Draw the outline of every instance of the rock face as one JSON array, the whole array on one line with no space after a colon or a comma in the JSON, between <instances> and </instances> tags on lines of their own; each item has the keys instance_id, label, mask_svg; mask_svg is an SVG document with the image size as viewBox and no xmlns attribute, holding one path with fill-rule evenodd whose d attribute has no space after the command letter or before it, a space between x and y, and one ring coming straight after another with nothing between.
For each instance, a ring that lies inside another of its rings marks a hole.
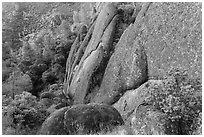
<instances>
[{"instance_id":1,"label":"rock face","mask_svg":"<svg viewBox=\"0 0 204 137\"><path fill-rule=\"evenodd\" d=\"M74 134L78 133L89 134L98 132L101 128L100 123L106 125L115 125L115 123L123 123L119 113L112 108L106 108L110 106L93 104L89 105L81 105L91 102L112 105L120 112L123 118L130 125L133 130L134 134L180 134L178 125L169 123L167 114L162 112L149 104L143 104L143 101L148 98L150 89L162 88L164 83L160 80L150 80L146 82L148 77L162 77L172 68L187 69L190 76L197 77L201 77L201 64L202 51L201 35L202 29L201 27L202 3L145 3L142 7L139 13L135 13L136 18L134 24L130 24L128 28L124 32L116 46L112 55L109 60L110 51L112 44L112 40L115 34L114 30L117 17L116 8L111 3L107 3L102 10L96 20L92 35L89 41L88 37L86 46L82 47L78 46L73 53L81 53L77 60L69 62L75 62L71 70L75 70L72 74L68 83L66 93L70 95L74 101L74 104L79 104L66 111L64 115L64 127L66 134ZM106 120L111 121L121 121L107 124ZM78 48L83 48L82 52L77 52ZM109 61L107 65L103 66L105 61ZM171 129L166 129L168 125Z\"/></svg>"},{"instance_id":2,"label":"rock face","mask_svg":"<svg viewBox=\"0 0 204 137\"><path fill-rule=\"evenodd\" d=\"M68 90L68 94L73 98L74 102L74 104L79 104L87 102L85 99L86 95L91 92L90 89L90 85L93 84L94 75L97 70L105 67L100 64L103 64L105 59L106 60L108 58L112 44L113 37L114 35L114 31L117 17L116 14L116 7L111 3L107 3L104 7L103 9L98 16L93 32L92 36L82 57L79 63Z\"/></svg>"},{"instance_id":3,"label":"rock face","mask_svg":"<svg viewBox=\"0 0 204 137\"><path fill-rule=\"evenodd\" d=\"M81 104L79 105L75 105L69 109L68 107L63 108L58 110L52 114L51 115L43 124L39 134L56 135L64 134L68 135L72 134L97 134L97 132L104 131L108 131L112 129L116 126L122 125L124 124L123 120L121 116L116 109L112 107L107 105L97 104L89 104L85 105Z\"/></svg>"},{"instance_id":4,"label":"rock face","mask_svg":"<svg viewBox=\"0 0 204 137\"><path fill-rule=\"evenodd\" d=\"M142 8L135 21L134 24L130 24L130 26L125 30L118 43L116 46L115 50L108 63L99 92L96 95L93 99L92 102L111 104L115 103L125 92L125 91L130 89L134 89L138 87L147 80L148 75L147 68L148 70L147 63L147 59L144 48L144 38L140 36L142 34L147 32L143 32L144 20L145 14L147 11L150 5L150 3L146 3Z\"/></svg>"},{"instance_id":5,"label":"rock face","mask_svg":"<svg viewBox=\"0 0 204 137\"><path fill-rule=\"evenodd\" d=\"M134 90L130 90L126 91L126 93L112 106L115 107L117 109L123 118L123 119L127 119L143 102L150 94L149 93L150 89L153 89L153 87L162 88L164 84L162 81L163 80L150 80L148 81L140 86L140 87Z\"/></svg>"},{"instance_id":6,"label":"rock face","mask_svg":"<svg viewBox=\"0 0 204 137\"><path fill-rule=\"evenodd\" d=\"M148 70L149 76L163 76L169 69L179 67L177 68L187 69L190 76L193 77L201 77L202 63L202 49L201 51L202 45L202 10L201 12L202 7L202 3L185 3L176 2L172 3L153 3L147 12L146 16L146 21L145 26L148 32L147 39L145 46L147 56L148 64Z\"/></svg>"},{"instance_id":7,"label":"rock face","mask_svg":"<svg viewBox=\"0 0 204 137\"><path fill-rule=\"evenodd\" d=\"M125 91L129 89L136 88L141 84L147 80L147 62L145 52L142 46L138 42L138 40L135 40L136 34L133 25L130 25L127 30L123 33L119 42L116 46L116 47L115 51L111 57L107 66L101 86L99 92L95 97L93 100L93 102L103 103L107 104L111 104L119 98Z\"/></svg>"}]
</instances>

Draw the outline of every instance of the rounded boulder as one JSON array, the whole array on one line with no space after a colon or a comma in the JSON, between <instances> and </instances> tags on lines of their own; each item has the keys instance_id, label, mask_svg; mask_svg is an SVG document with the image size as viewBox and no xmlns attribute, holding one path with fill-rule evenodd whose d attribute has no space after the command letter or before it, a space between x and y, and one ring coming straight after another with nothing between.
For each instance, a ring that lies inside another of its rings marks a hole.
<instances>
[{"instance_id":1,"label":"rounded boulder","mask_svg":"<svg viewBox=\"0 0 204 137\"><path fill-rule=\"evenodd\" d=\"M70 108L66 107L58 110L56 111L48 117L48 119L43 123L40 134L53 135L60 135L64 134L68 135L85 134L96 134L102 132L104 133L112 130L114 127L119 126L124 124L124 122L120 114L114 107L107 105L91 103L92 104L81 104L75 105Z\"/></svg>"}]
</instances>

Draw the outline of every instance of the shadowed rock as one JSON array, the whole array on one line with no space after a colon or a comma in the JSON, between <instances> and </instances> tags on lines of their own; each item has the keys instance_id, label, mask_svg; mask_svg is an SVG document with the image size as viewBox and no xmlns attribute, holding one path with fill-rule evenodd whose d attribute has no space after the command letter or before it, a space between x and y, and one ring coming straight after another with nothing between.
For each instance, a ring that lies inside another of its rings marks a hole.
<instances>
[{"instance_id":1,"label":"shadowed rock","mask_svg":"<svg viewBox=\"0 0 204 137\"><path fill-rule=\"evenodd\" d=\"M96 133L100 131L107 131L111 130L114 126L121 125L124 123L122 118L116 109L112 107L107 105L94 104L82 105L83 104L74 106L69 110L65 113L65 123L66 131L70 134L80 134L92 134Z\"/></svg>"},{"instance_id":2,"label":"shadowed rock","mask_svg":"<svg viewBox=\"0 0 204 137\"><path fill-rule=\"evenodd\" d=\"M66 135L67 132L65 131L64 126L64 113L70 108L68 107L64 107L66 108L62 108L58 110L53 113L46 119L42 125L42 126L38 134L47 135Z\"/></svg>"},{"instance_id":3,"label":"shadowed rock","mask_svg":"<svg viewBox=\"0 0 204 137\"><path fill-rule=\"evenodd\" d=\"M75 105L70 108L66 107L58 110L51 114L43 124L39 134L56 135L85 134L96 134L101 131L105 132L110 131L116 126L122 125L124 124L123 120L121 116L117 110L111 106L99 104L87 104L89 105L82 104L78 104L80 105Z\"/></svg>"}]
</instances>

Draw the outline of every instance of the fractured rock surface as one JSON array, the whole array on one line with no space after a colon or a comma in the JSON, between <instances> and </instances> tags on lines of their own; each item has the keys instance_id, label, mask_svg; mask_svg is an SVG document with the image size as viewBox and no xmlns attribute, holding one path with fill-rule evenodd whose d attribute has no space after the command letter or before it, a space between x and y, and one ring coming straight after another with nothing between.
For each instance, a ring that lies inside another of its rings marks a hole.
<instances>
[{"instance_id":1,"label":"fractured rock surface","mask_svg":"<svg viewBox=\"0 0 204 137\"><path fill-rule=\"evenodd\" d=\"M94 73L99 67L103 67L104 66L100 66L107 57L110 51L110 47L112 46L112 42L114 34L114 30L116 22L117 17L116 14L116 8L110 3L108 3L101 12L97 18L94 30L92 36L81 60L79 63L78 67L68 90L68 94L73 97L74 103L74 104L78 104L85 103L85 97L89 91L90 87L90 85L92 82L92 78Z\"/></svg>"},{"instance_id":2,"label":"fractured rock surface","mask_svg":"<svg viewBox=\"0 0 204 137\"><path fill-rule=\"evenodd\" d=\"M145 13L146 13L151 3L146 3L142 8L136 19L134 24L130 24L129 26L124 32L116 46L115 50L108 63L100 88L99 92L96 95L92 101L93 102L109 104L113 104L114 103L124 94L126 90L133 89L137 88L138 87L147 80L148 76L148 72L147 59L146 54L144 48L144 44L143 37L140 36L143 31Z\"/></svg>"},{"instance_id":3,"label":"fractured rock surface","mask_svg":"<svg viewBox=\"0 0 204 137\"><path fill-rule=\"evenodd\" d=\"M111 104L119 98L126 90L136 88L141 84L147 80L147 62L145 53L143 48L138 42L138 40L135 40L135 34L134 26L130 25L126 31L125 31L116 47L116 49L114 53L111 57L105 72L104 76L100 89L98 93L93 100L93 102L103 103L107 104Z\"/></svg>"}]
</instances>

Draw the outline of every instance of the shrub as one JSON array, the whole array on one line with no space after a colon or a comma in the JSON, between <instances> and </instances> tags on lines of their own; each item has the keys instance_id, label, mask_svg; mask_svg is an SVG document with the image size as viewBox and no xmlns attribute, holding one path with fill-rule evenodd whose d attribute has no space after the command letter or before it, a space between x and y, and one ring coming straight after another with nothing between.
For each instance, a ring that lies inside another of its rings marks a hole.
<instances>
[{"instance_id":1,"label":"shrub","mask_svg":"<svg viewBox=\"0 0 204 137\"><path fill-rule=\"evenodd\" d=\"M7 81L2 84L2 94L4 95L13 96L13 94L21 94L23 90L24 91L29 91L33 89L31 88L33 88L31 79L27 74L23 74L19 72L14 72L12 76L10 76L10 77Z\"/></svg>"},{"instance_id":2,"label":"shrub","mask_svg":"<svg viewBox=\"0 0 204 137\"><path fill-rule=\"evenodd\" d=\"M45 109L43 109L37 101L36 97L27 92L23 92L22 94L18 95L16 95L14 100L12 100L8 106L4 105L2 111L2 124L3 134L35 134L49 114ZM3 104L5 104L4 101L3 99Z\"/></svg>"},{"instance_id":3,"label":"shrub","mask_svg":"<svg viewBox=\"0 0 204 137\"><path fill-rule=\"evenodd\" d=\"M9 66L9 62L7 61L2 61L2 81L6 81L9 77L11 72L11 68Z\"/></svg>"},{"instance_id":4,"label":"shrub","mask_svg":"<svg viewBox=\"0 0 204 137\"><path fill-rule=\"evenodd\" d=\"M176 134L193 134L194 131L198 128L200 124L198 123L200 122L198 118L200 114L201 112L202 114L202 90L201 83L199 79L192 79L188 77L187 72L188 71L176 69L172 69L164 78L164 85L165 85L163 89L157 89L155 86L155 89L151 89L151 95L145 102L152 105L157 109L160 110L167 115L170 122L166 124L166 130L167 134L171 133ZM178 129L173 127L177 126L179 127ZM169 125L174 125L172 126Z\"/></svg>"},{"instance_id":5,"label":"shrub","mask_svg":"<svg viewBox=\"0 0 204 137\"><path fill-rule=\"evenodd\" d=\"M57 81L57 77L55 75L52 71L46 70L48 71L45 71L42 75L42 79L44 83L48 83L53 84Z\"/></svg>"}]
</instances>

